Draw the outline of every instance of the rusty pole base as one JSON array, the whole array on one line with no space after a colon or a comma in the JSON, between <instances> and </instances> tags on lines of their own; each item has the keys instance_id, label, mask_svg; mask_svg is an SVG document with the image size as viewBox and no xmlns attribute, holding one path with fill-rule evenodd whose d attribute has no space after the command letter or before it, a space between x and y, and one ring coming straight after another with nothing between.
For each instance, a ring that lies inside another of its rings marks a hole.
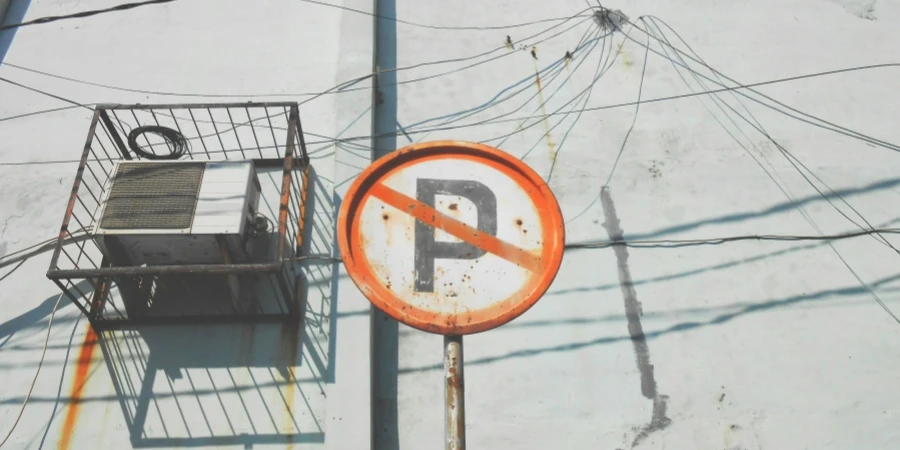
<instances>
[{"instance_id":1,"label":"rusty pole base","mask_svg":"<svg viewBox=\"0 0 900 450\"><path fill-rule=\"evenodd\" d=\"M463 350L463 336L451 335L444 335L444 350L445 404L446 408L445 415L445 437L447 450L465 450L465 416L464 393Z\"/></svg>"}]
</instances>

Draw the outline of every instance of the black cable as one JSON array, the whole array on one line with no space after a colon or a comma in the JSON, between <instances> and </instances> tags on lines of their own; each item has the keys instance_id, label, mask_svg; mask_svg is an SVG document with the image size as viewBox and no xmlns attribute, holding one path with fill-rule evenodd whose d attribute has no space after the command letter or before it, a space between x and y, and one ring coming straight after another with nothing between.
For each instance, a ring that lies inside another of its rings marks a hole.
<instances>
[{"instance_id":1,"label":"black cable","mask_svg":"<svg viewBox=\"0 0 900 450\"><path fill-rule=\"evenodd\" d=\"M674 248L709 245L714 246L741 241L787 241L791 242L802 241L830 241L848 239L872 234L877 232L884 233L900 234L900 228L884 228L873 230L866 230L848 233L829 235L744 235L699 239L663 240L630 240L626 239L609 241L602 241L566 244L563 248L567 251L577 250L600 249L621 246L633 248ZM320 257L300 257L299 259L323 259L341 262L340 258Z\"/></svg>"},{"instance_id":2,"label":"black cable","mask_svg":"<svg viewBox=\"0 0 900 450\"><path fill-rule=\"evenodd\" d=\"M841 196L837 196L869 226L869 230L865 229L850 218L831 201L806 175L797 165L798 164L815 178L834 194L832 189L794 155L776 141L764 128L740 100L736 98L756 123L753 123L738 112L727 102L722 101L729 109L768 139L771 143L777 147L788 161L807 182L837 211L849 221L880 242L875 236L882 239L885 244L900 255L900 251L895 247L854 208ZM896 321L900 324L900 319L887 306L874 290L859 276L833 245L829 241L829 245L836 255L859 283L868 291L879 306ZM664 35L662 39L654 36L660 43L665 42L671 48L681 55L686 55L690 59L703 65L714 73L717 77L721 76L733 82L737 83L706 64L684 39L679 36L677 32L660 19L655 19L651 16L652 21L659 20L675 33L679 38L697 58L692 57L674 47ZM865 141L874 139L854 131L841 127L838 127L858 135L854 136L846 132L826 127L792 115L740 92L737 93L771 109L806 123ZM682 61L680 65L692 73L697 81L703 86L697 77L698 75L721 86L726 86L721 81L717 82L691 69L684 60L679 56ZM778 104L808 117L824 121L783 104L754 90L750 90ZM800 211L818 233L823 234L821 230L800 207ZM888 148L891 144L881 141L883 147ZM665 57L675 64L673 58ZM643 30L650 37L649 31ZM661 34L662 30L656 25Z\"/></svg>"},{"instance_id":3,"label":"black cable","mask_svg":"<svg viewBox=\"0 0 900 450\"><path fill-rule=\"evenodd\" d=\"M88 106L96 106L96 104L81 104L73 100L31 87L0 77L0 81L6 82L22 88L31 91L72 104L74 106L53 109L24 114L5 118L0 118L0 122L16 118L56 111L74 108L81 107L93 112L95 110ZM0 162L0 166L15 166L42 165L72 163L80 162L80 160L48 160L46 161L6 162ZM339 139L331 138L306 131L306 134L326 138L326 142L332 143L341 141ZM179 133L180 138L176 138L174 134L170 136L176 139L175 145L183 145L178 143L178 139L184 139L183 147L187 145L189 140ZM127 131L118 123L118 128L123 134L129 135L134 131ZM173 146L168 140L164 143L172 150ZM152 149L155 145L148 142L148 146ZM149 153L140 149L142 155ZM265 148L277 148L277 145L270 147L262 147ZM157 113L166 116L173 117L163 113ZM241 149L235 149L231 151L241 151ZM228 150L223 150L224 153L228 153ZM173 133L177 133L173 130L169 130ZM210 153L216 153L220 151L214 151Z\"/></svg>"},{"instance_id":4,"label":"black cable","mask_svg":"<svg viewBox=\"0 0 900 450\"><path fill-rule=\"evenodd\" d=\"M610 62L610 55L613 53L614 43L612 38L606 39L605 37L613 34L610 32L604 34L604 46L600 48L600 53L589 90L578 95L577 97L585 96L585 100L582 102L581 107L586 106L590 99L594 88L600 79L612 66ZM560 140L552 153L552 160L546 180L548 184L551 182L558 157L570 132L580 120L581 113L578 113L566 132ZM588 50L588 54L579 62L553 94L546 99L540 106L541 109L570 79L594 49L596 45ZM577 103L572 107L567 114L562 116L555 124L547 129L546 134L548 139L551 132L564 123L565 119L576 109ZM540 143L544 138L542 135L523 155L518 158L524 160ZM499 147L510 137L505 137L495 146ZM601 27L597 27L597 33L603 33L604 31ZM608 43L609 49L605 49ZM616 58L612 58L613 64Z\"/></svg>"},{"instance_id":5,"label":"black cable","mask_svg":"<svg viewBox=\"0 0 900 450\"><path fill-rule=\"evenodd\" d=\"M532 88L534 84L533 79L530 75L500 91L489 101L479 106L454 113L431 118L408 125L405 129L410 130L422 129L423 125L435 121L447 119L440 124L441 126L457 122L471 116L479 114L507 101ZM542 82L545 87L549 86L566 67L565 57L561 57L542 69L537 71L537 77L546 76L545 71L551 75ZM599 32L593 32L598 36L585 40L595 27L589 27L583 34L575 48L575 52L579 57L583 54L586 56L582 47L594 41L604 38L606 36L599 36ZM496 117L503 117L513 114L528 105L532 99L538 96L540 92L535 92L520 106L511 111L502 114ZM497 100L503 93L519 85L523 86L504 98ZM571 72L561 84L566 84L572 76ZM596 45L596 43L587 50L588 54ZM576 23L576 26L584 22ZM534 42L533 45L541 42Z\"/></svg>"},{"instance_id":6,"label":"black cable","mask_svg":"<svg viewBox=\"0 0 900 450\"><path fill-rule=\"evenodd\" d=\"M836 194L832 188L820 178L799 159L773 138L762 126L755 118L749 110L744 106L745 110L756 123L755 124L741 114L726 102L722 101L724 105L753 128L759 132L769 140L783 155L811 187L817 191L822 198L828 202L830 206L842 216L860 229L866 229L849 217L844 211L837 207L827 195L807 177L801 168L804 169L834 195ZM677 50L662 33L662 29L655 25L659 31L662 38L653 35L647 31L642 30L648 35L648 40L651 36L661 43L665 44L664 51L666 46L674 50ZM720 73L710 66L692 49L688 43L679 37L681 40L696 57L691 59L700 63L714 73ZM870 229L875 229L870 222L841 196L837 195L842 202L862 219ZM900 255L900 251L895 247L885 238L879 234L871 236L877 241L884 244ZM682 60L680 65L693 74L695 78L701 86L705 87L703 83L697 77L703 75L687 66L687 62L679 56L677 57ZM657 20L665 24L661 19L656 19L650 16L650 20L655 22ZM724 83L709 80L714 83L724 87ZM675 65L676 61L669 57L667 59ZM743 106L743 102L736 98L739 104ZM678 36L674 29L667 27L671 30Z\"/></svg>"},{"instance_id":7,"label":"black cable","mask_svg":"<svg viewBox=\"0 0 900 450\"><path fill-rule=\"evenodd\" d=\"M467 30L471 31L500 30L516 28L542 23L557 21L567 20L570 18L555 18L541 19L528 22L509 25L481 26L443 26L423 24L404 20L372 13L365 11L344 6L313 0L298 0L303 2L325 6L357 13L381 19L395 22L417 27L438 30Z\"/></svg>"},{"instance_id":8,"label":"black cable","mask_svg":"<svg viewBox=\"0 0 900 450\"><path fill-rule=\"evenodd\" d=\"M749 88L851 72L883 68L893 68L900 67L900 63L884 63L824 71L764 81L690 93L640 100L642 105L673 100L695 97L724 92L737 91ZM407 130L408 134L412 135L440 131L444 131L510 122L518 122L528 119L532 116L501 119L494 118L466 124L434 127L417 130ZM372 139L374 137L401 136L403 132L385 133L376 135L352 136L337 139L310 141L306 145L315 145L339 142L349 142ZM87 107L92 104L82 104L17 83L1 77L0 80L79 106ZM596 111L635 106L638 102L626 102L621 103L584 108L580 111ZM33 164L47 164L69 162L61 160L57 161L46 161L37 162ZM547 117L572 113L555 111L547 114ZM32 163L24 162L22 163L0 163L0 165L23 165ZM900 149L899 145L891 144L892 148ZM325 95L328 91L318 94L318 96ZM54 110L44 111L49 112Z\"/></svg>"},{"instance_id":9,"label":"black cable","mask_svg":"<svg viewBox=\"0 0 900 450\"><path fill-rule=\"evenodd\" d=\"M145 159L154 160L171 160L178 159L184 155L187 149L187 140L179 131L163 126L153 125L155 126L143 126L135 127L128 135L127 139L129 147L134 153ZM137 143L137 137L146 133L154 134L163 138L170 150L170 153L161 155L147 152L140 147Z\"/></svg>"},{"instance_id":10,"label":"black cable","mask_svg":"<svg viewBox=\"0 0 900 450\"><path fill-rule=\"evenodd\" d=\"M50 97L73 105L76 107L81 107L93 111L87 104L82 104L70 99L63 97L34 88L13 81L2 77L0 77L0 81L1 81L20 87L24 89ZM47 110L49 111L53 111L55 110ZM8 120L7 118L2 120Z\"/></svg>"},{"instance_id":11,"label":"black cable","mask_svg":"<svg viewBox=\"0 0 900 450\"><path fill-rule=\"evenodd\" d=\"M789 110L809 118L817 120L827 125L849 133L855 134L858 139L869 140L888 146L894 145L889 143L841 126L794 108L753 89L748 89L752 92L772 102ZM735 80L714 69L701 60L693 58L677 48L676 51L701 64L708 68L712 73L733 83L737 83ZM659 21L675 34L695 56L699 56L683 38L669 25L663 20L651 15L647 17L655 21ZM825 129L843 134L840 131L819 125L780 111L781 113L793 118L819 127ZM778 110L768 105L764 105L776 111ZM893 148L896 150L900 150L900 148ZM724 86L724 82L719 84Z\"/></svg>"},{"instance_id":12,"label":"black cable","mask_svg":"<svg viewBox=\"0 0 900 450\"><path fill-rule=\"evenodd\" d=\"M609 174L603 186L608 187L614 175L616 169L621 157L623 154L630 136L636 124L639 113L641 102L642 92L645 79L647 63L649 58L649 34L646 42L648 43L643 64L635 108L632 122L626 133L619 151L615 159Z\"/></svg>"},{"instance_id":13,"label":"black cable","mask_svg":"<svg viewBox=\"0 0 900 450\"><path fill-rule=\"evenodd\" d=\"M0 76L0 81L2 81L27 90L46 96L71 104L72 108L79 107L83 108L93 113L95 109L91 107L98 104L95 103L79 103L73 100L38 89L1 77ZM63 110L68 108L55 108L46 110L12 116L0 119L0 122L25 117ZM11 164L3 164L6 165L25 165L20 163L13 163ZM51 161L43 162L44 163L51 163ZM125 133L124 129L120 130Z\"/></svg>"},{"instance_id":14,"label":"black cable","mask_svg":"<svg viewBox=\"0 0 900 450\"><path fill-rule=\"evenodd\" d=\"M72 109L82 106L94 106L94 104L79 104L70 106L48 109L26 113L0 118L0 122L22 118L32 116Z\"/></svg>"},{"instance_id":15,"label":"black cable","mask_svg":"<svg viewBox=\"0 0 900 450\"><path fill-rule=\"evenodd\" d=\"M479 143L487 143L494 140L503 139L522 132L535 126L541 123L549 117L561 114L560 112L569 105L575 102L590 90L593 88L594 83L596 80L593 82L573 97L551 113L546 114L542 114L542 118L526 126L520 126L515 131L491 138L479 141ZM531 116L524 119L523 123L533 117ZM565 114L573 112L571 110ZM629 34L633 28L629 30Z\"/></svg>"},{"instance_id":16,"label":"black cable","mask_svg":"<svg viewBox=\"0 0 900 450\"><path fill-rule=\"evenodd\" d=\"M883 63L824 71L752 83L676 95L641 100L641 104L654 103L746 89L762 86L851 72L882 68L893 68L900 67L900 63ZM509 122L518 122L531 118L525 117L502 119L493 118L467 124L438 127L409 131L410 135L440 131L444 131ZM578 111L582 112L606 110L638 105L636 101L582 108ZM896 151L900 151L900 145L893 144L863 135L862 137L847 135L850 137L870 142L877 143L881 146ZM402 132L397 132L368 136L354 136L338 139L342 142L350 142L358 140L367 140L374 137L401 136ZM84 106L93 104L82 104L22 85L1 77L0 80L71 103L77 106ZM358 79L346 82L322 92L315 94L315 97L300 103L306 103L327 94L344 85L353 84L371 76L371 74ZM566 112L554 111L546 115L546 117L571 113L572 111ZM311 141L307 144L322 144L335 141ZM0 122L20 117L18 115L6 118L0 118ZM55 109L26 114L31 115L55 111ZM823 127L832 131L836 131L829 128Z\"/></svg>"},{"instance_id":17,"label":"black cable","mask_svg":"<svg viewBox=\"0 0 900 450\"><path fill-rule=\"evenodd\" d=\"M830 122L792 107L770 97L754 89L749 88L772 83L758 83L743 85L719 71L709 66L705 63L679 49L673 47L674 51L707 68L714 74L737 85L736 89L726 88L725 89L738 91L736 93L744 97L776 112L817 127L860 140L891 150L900 151L900 146L864 134L856 131ZM809 118L817 120L829 126L822 125L786 112L738 90L745 89L780 106ZM900 67L900 63L886 63L829 71L820 73L825 74L838 73L870 68L887 67ZM681 36L665 22L653 16L646 16L654 20L658 20L670 29L680 40L686 44L689 50L694 52ZM711 82L724 86L724 83L718 83L710 77L698 73L699 76ZM790 77L793 79L810 78L810 75L800 77ZM635 25L637 29L649 35L647 31ZM667 57L654 50L650 50L663 57ZM635 44L644 45L639 42L631 39ZM658 37L651 36L658 41L662 43ZM685 64L677 64L686 68Z\"/></svg>"},{"instance_id":18,"label":"black cable","mask_svg":"<svg viewBox=\"0 0 900 450\"><path fill-rule=\"evenodd\" d=\"M78 159L74 159L72 160L59 160L37 161L13 162L0 162L0 166L20 166L43 165L61 164L72 163L78 163L82 160Z\"/></svg>"},{"instance_id":19,"label":"black cable","mask_svg":"<svg viewBox=\"0 0 900 450\"><path fill-rule=\"evenodd\" d=\"M0 276L0 281L3 281L21 267L26 261L26 259L23 259L19 260L17 265L11 269L11 270L1 277Z\"/></svg>"},{"instance_id":20,"label":"black cable","mask_svg":"<svg viewBox=\"0 0 900 450\"><path fill-rule=\"evenodd\" d=\"M398 81L394 83L381 85L382 87L395 86L423 81L440 77L465 70L502 58L510 56L514 52L508 52L452 70L408 80ZM315 94L310 98L304 100L298 103L299 107L329 93L342 93L356 91L373 89L368 87L347 88L377 74L370 74L358 78L341 83L325 91ZM257 121L265 119L265 116L235 125L227 130L221 130L217 133L193 137L189 140L201 139L232 130L238 127L247 125ZM574 28L589 19L585 19L568 28L549 36L528 44L527 46L532 46L552 39ZM578 16L575 15L566 20L547 29L526 38L530 39L545 33ZM400 136L403 132L395 132L393 136ZM389 69L380 72L387 72L398 69ZM495 51L485 52L491 53Z\"/></svg>"},{"instance_id":21,"label":"black cable","mask_svg":"<svg viewBox=\"0 0 900 450\"><path fill-rule=\"evenodd\" d=\"M348 88L375 75L377 75L373 73L340 83L325 91L314 94L309 98L298 103L301 106L327 94L334 93L340 93L371 89L371 87ZM401 85L436 78L464 70L511 55L513 51L449 71L418 78L396 82L382 87ZM235 125L230 123L231 128L224 130L219 130L215 133L193 137L187 140L194 140L210 137L265 119L265 116ZM525 38L526 40L534 38L550 31L579 16L577 14L567 18L559 23ZM568 31L589 19L585 19L557 33L528 44L530 46L550 40ZM404 67L384 70L379 73L415 68L439 62L427 62ZM495 52L506 47L502 46L492 50L470 57L462 58L463 60L475 58ZM65 77L60 77L70 81L81 82L81 80L70 79ZM85 83L97 85L95 83L85 82ZM176 119L176 116L168 116ZM165 116L168 114L159 113ZM198 122L208 122L202 120ZM400 132L395 134L399 136Z\"/></svg>"},{"instance_id":22,"label":"black cable","mask_svg":"<svg viewBox=\"0 0 900 450\"><path fill-rule=\"evenodd\" d=\"M147 0L149 1L138 2L119 5L104 9L84 11L67 15L43 17L25 22L7 25L0 27L0 31L27 26L47 23L69 19L82 18L107 13L121 11L149 5L173 2L174 0Z\"/></svg>"},{"instance_id":23,"label":"black cable","mask_svg":"<svg viewBox=\"0 0 900 450\"><path fill-rule=\"evenodd\" d=\"M592 25L582 36L575 47L573 59L580 60L549 96L545 97L528 118L533 118L552 99L559 93L562 87L566 85L600 42L604 40L610 33L601 36L599 30ZM545 68L537 71L534 78L538 80L542 80L539 84L540 88L517 107L511 110L494 117L494 119L511 115L521 110L530 104L533 99L543 95L543 91L550 88L556 79L566 68L569 62L564 55ZM489 105L468 110L461 115L453 114L445 117L452 117L449 120L442 122L440 126L456 122L483 112L515 97L534 86L534 82L530 81L532 77L526 77L521 81L505 89L501 93L518 84L524 84L522 88L506 97ZM548 77L541 79L541 74L548 70L553 69L555 65L559 67ZM428 119L417 124L424 124L437 119ZM412 125L409 129L416 129L416 125ZM591 39L585 39L590 33ZM584 47L590 43L591 47ZM495 145L499 147L502 143ZM494 98L499 97L499 93Z\"/></svg>"},{"instance_id":24,"label":"black cable","mask_svg":"<svg viewBox=\"0 0 900 450\"><path fill-rule=\"evenodd\" d=\"M900 67L900 63L885 63L832 70L748 84L670 96L659 97L640 101L641 105L652 103L695 97L723 92L736 91L747 88L774 84L842 73L879 68ZM510 122L520 122L531 117L523 117L500 119L487 119L480 121L466 124L409 131L408 134L416 134L434 131L443 131ZM583 108L584 112L614 109L631 106L636 106L636 101L622 103ZM371 136L353 136L341 139L341 141L368 140L374 137L393 136L401 136L400 132L387 133ZM568 112L553 111L547 114L546 117L567 114ZM311 141L306 144L321 144L325 141ZM890 144L896 147L900 152L900 145Z\"/></svg>"},{"instance_id":25,"label":"black cable","mask_svg":"<svg viewBox=\"0 0 900 450\"><path fill-rule=\"evenodd\" d=\"M674 248L707 245L720 245L725 243L750 240L763 241L830 241L846 239L879 233L900 234L900 228L886 228L880 229L862 230L848 233L829 235L741 235L715 238L670 240L620 240L565 244L565 250L590 249L597 249L618 246L623 246L637 248Z\"/></svg>"},{"instance_id":26,"label":"black cable","mask_svg":"<svg viewBox=\"0 0 900 450\"><path fill-rule=\"evenodd\" d=\"M323 92L285 93L245 94L211 94L145 90L111 85L73 78L26 67L7 62L0 62L0 65L4 65L25 71L81 84L126 92L179 97L236 98L271 97L287 97L310 96L318 97L327 93L371 89L367 87L350 89L346 88L375 75L375 72L345 81ZM381 70L379 73L398 72L428 66L467 61L485 56L507 48L505 44L490 50L471 56L430 61L389 69ZM527 37L517 40L520 41L532 39L562 25L570 20L584 16L585 9L567 18L551 19L544 21L557 21L561 22ZM397 84L403 84L421 80L408 80ZM535 43L544 42L548 38ZM509 53L500 56L503 57L509 55ZM433 75L425 79L436 77ZM452 72L437 75L441 76Z\"/></svg>"}]
</instances>

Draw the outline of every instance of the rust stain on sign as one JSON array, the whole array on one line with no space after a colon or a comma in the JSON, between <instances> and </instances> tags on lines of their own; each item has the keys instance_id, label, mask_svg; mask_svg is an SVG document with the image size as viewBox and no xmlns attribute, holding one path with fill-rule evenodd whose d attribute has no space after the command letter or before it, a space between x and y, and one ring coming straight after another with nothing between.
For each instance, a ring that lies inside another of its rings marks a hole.
<instances>
[{"instance_id":1,"label":"rust stain on sign","mask_svg":"<svg viewBox=\"0 0 900 450\"><path fill-rule=\"evenodd\" d=\"M81 400L87 380L88 375L93 356L98 340L97 335L89 323L88 329L80 349L78 358L76 362L76 370L71 389L70 399L58 446L58 450L68 450L70 446L71 440L78 417Z\"/></svg>"}]
</instances>

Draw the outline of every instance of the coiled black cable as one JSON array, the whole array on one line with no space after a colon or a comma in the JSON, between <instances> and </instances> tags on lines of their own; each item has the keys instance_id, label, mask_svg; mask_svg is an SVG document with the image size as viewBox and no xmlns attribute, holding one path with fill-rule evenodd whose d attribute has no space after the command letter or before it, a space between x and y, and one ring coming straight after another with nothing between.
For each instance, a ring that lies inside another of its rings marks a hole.
<instances>
[{"instance_id":1,"label":"coiled black cable","mask_svg":"<svg viewBox=\"0 0 900 450\"><path fill-rule=\"evenodd\" d=\"M130 149L141 158L153 160L169 159L173 160L178 159L185 154L187 147L187 139L178 131L167 127L159 126L141 126L133 129L128 135L128 144ZM163 138L171 151L167 154L158 154L147 152L138 145L136 141L138 136L146 133L154 134Z\"/></svg>"}]
</instances>

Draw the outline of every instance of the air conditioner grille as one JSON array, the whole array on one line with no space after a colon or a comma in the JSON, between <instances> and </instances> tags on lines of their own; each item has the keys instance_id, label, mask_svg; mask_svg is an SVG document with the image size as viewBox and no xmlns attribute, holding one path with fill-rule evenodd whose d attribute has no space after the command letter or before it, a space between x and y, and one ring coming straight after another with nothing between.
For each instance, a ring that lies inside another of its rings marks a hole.
<instances>
[{"instance_id":1,"label":"air conditioner grille","mask_svg":"<svg viewBox=\"0 0 900 450\"><path fill-rule=\"evenodd\" d=\"M100 224L101 228L112 229L185 229L191 227L198 199L198 194L205 167L205 163L121 163L115 175Z\"/></svg>"}]
</instances>

